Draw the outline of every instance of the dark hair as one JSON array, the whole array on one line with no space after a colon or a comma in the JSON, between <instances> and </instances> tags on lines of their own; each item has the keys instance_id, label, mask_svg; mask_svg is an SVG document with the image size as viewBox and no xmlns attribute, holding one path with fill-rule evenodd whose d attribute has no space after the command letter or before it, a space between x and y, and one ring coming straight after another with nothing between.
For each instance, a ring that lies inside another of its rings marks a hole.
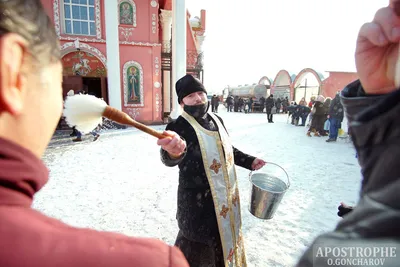
<instances>
[{"instance_id":1,"label":"dark hair","mask_svg":"<svg viewBox=\"0 0 400 267\"><path fill-rule=\"evenodd\" d=\"M3 36L8 33L16 33L25 39L28 43L28 51L32 58L37 62L44 65L50 63L60 60L60 51L58 39L54 26L45 11L40 0L0 0L0 36Z\"/></svg>"}]
</instances>

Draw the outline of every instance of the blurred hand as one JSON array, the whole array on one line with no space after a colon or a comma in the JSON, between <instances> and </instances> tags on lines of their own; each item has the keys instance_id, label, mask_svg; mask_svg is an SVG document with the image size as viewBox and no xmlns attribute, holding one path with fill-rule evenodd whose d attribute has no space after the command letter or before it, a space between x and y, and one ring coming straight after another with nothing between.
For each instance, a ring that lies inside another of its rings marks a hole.
<instances>
[{"instance_id":1,"label":"blurred hand","mask_svg":"<svg viewBox=\"0 0 400 267\"><path fill-rule=\"evenodd\" d=\"M337 213L339 217L342 217L353 210L353 207L347 205L342 202L341 202L339 207L338 208L338 213Z\"/></svg>"},{"instance_id":2,"label":"blurred hand","mask_svg":"<svg viewBox=\"0 0 400 267\"><path fill-rule=\"evenodd\" d=\"M396 89L395 79L396 73L400 71L396 69L400 37L400 17L395 14L400 14L400 0L390 0L390 5L377 11L372 22L364 24L360 29L357 41L355 57L357 72L364 89L367 94L379 94L388 93Z\"/></svg>"},{"instance_id":3,"label":"blurred hand","mask_svg":"<svg viewBox=\"0 0 400 267\"><path fill-rule=\"evenodd\" d=\"M163 134L164 135L168 137L162 139L158 139L157 144L162 147L163 150L167 151L169 155L175 158L177 158L181 156L185 150L186 148L186 142L181 139L179 135L175 132L171 131L164 131Z\"/></svg>"},{"instance_id":4,"label":"blurred hand","mask_svg":"<svg viewBox=\"0 0 400 267\"><path fill-rule=\"evenodd\" d=\"M254 160L251 166L252 170L258 170L262 168L266 163L264 160L258 158L254 159Z\"/></svg>"}]
</instances>

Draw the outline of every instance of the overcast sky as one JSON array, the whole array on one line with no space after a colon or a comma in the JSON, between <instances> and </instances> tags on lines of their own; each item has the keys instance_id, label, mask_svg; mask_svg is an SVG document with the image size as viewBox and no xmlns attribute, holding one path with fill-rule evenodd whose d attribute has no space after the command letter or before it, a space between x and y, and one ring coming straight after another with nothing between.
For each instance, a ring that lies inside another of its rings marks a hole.
<instances>
[{"instance_id":1,"label":"overcast sky","mask_svg":"<svg viewBox=\"0 0 400 267\"><path fill-rule=\"evenodd\" d=\"M388 0L248 0L244 1L234 0L186 0L186 6L192 16L200 16L200 9L207 10L206 31L206 38L204 43L205 59L205 84L209 90L219 92L227 85L251 84L256 82L265 75L273 79L280 69L285 69L296 74L302 69L307 67L312 68L320 72L332 70L355 71L354 60L355 43L358 31L362 24L371 20L378 9L388 4Z\"/></svg>"}]
</instances>

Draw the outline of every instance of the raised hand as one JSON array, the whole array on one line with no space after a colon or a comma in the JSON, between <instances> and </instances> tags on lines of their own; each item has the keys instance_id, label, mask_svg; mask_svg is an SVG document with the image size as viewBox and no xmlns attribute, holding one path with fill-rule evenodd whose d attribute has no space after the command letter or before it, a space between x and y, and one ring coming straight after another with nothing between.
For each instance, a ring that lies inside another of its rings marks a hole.
<instances>
[{"instance_id":1,"label":"raised hand","mask_svg":"<svg viewBox=\"0 0 400 267\"><path fill-rule=\"evenodd\" d=\"M391 0L389 6L381 9L377 11L372 22L367 23L362 26L359 32L356 49L355 58L358 75L365 91L369 94L379 94L388 93L395 90L398 85L395 81L396 77L396 71L400 76L400 70L396 67L399 54L398 55L400 36L400 17L396 14L400 14L400 0Z\"/></svg>"},{"instance_id":2,"label":"raised hand","mask_svg":"<svg viewBox=\"0 0 400 267\"><path fill-rule=\"evenodd\" d=\"M168 137L162 139L158 139L157 144L162 147L163 150L167 151L169 155L175 158L177 158L181 156L184 152L186 148L186 142L180 138L180 137L176 132L170 131L164 131L163 134L164 135Z\"/></svg>"}]
</instances>

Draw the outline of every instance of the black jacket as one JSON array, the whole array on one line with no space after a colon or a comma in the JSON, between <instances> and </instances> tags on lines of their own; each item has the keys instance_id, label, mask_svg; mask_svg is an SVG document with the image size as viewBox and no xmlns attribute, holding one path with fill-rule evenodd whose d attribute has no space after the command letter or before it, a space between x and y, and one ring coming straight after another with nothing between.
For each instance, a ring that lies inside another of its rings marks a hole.
<instances>
[{"instance_id":1,"label":"black jacket","mask_svg":"<svg viewBox=\"0 0 400 267\"><path fill-rule=\"evenodd\" d=\"M368 246L372 248L381 246L397 248L397 257L391 258L386 258L384 267L399 266L400 236L400 167L400 90L387 95L367 96L361 86L359 81L355 81L346 87L342 92L341 99L349 121L350 131L357 153L363 176L359 202L352 212L346 215L333 232L327 233L318 237L302 257L297 266L302 267L317 266L321 267L328 266L326 259L313 257L313 249L317 248L318 244L328 247Z\"/></svg>"},{"instance_id":2,"label":"black jacket","mask_svg":"<svg viewBox=\"0 0 400 267\"><path fill-rule=\"evenodd\" d=\"M270 111L275 105L275 102L273 98L269 97L268 97L265 102L266 109Z\"/></svg>"},{"instance_id":3,"label":"black jacket","mask_svg":"<svg viewBox=\"0 0 400 267\"><path fill-rule=\"evenodd\" d=\"M339 95L336 95L334 99L332 101L330 105L328 115L332 118L338 119L341 123L343 121L344 115L344 111L343 106L341 102L340 97Z\"/></svg>"},{"instance_id":4,"label":"black jacket","mask_svg":"<svg viewBox=\"0 0 400 267\"><path fill-rule=\"evenodd\" d=\"M161 160L167 166L179 166L179 175L177 219L179 228L185 237L190 240L207 244L213 244L215 239L220 240L215 210L210 188L205 171L203 163L199 143L195 131L188 121L182 117L178 117L177 119L167 125L166 130L170 130L179 134L186 142L187 146L186 153L179 159L174 160L170 158L167 152L161 149ZM255 157L250 156L233 147L235 164L250 170ZM196 119L205 129L216 131L217 127L209 115L203 119ZM222 123L222 119L218 117Z\"/></svg>"},{"instance_id":5,"label":"black jacket","mask_svg":"<svg viewBox=\"0 0 400 267\"><path fill-rule=\"evenodd\" d=\"M324 103L319 101L315 101L314 105L315 113L314 112L313 116L324 116L325 112L324 107Z\"/></svg>"}]
</instances>

